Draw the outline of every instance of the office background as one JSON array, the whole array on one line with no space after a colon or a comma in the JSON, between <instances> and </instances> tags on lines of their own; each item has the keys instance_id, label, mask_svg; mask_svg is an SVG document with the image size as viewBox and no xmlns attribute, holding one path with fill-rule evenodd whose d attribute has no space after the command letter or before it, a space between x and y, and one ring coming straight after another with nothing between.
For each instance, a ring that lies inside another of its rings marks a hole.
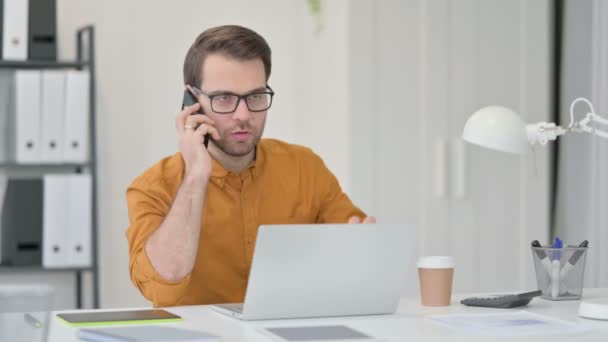
<instances>
[{"instance_id":1,"label":"office background","mask_svg":"<svg viewBox=\"0 0 608 342\"><path fill-rule=\"evenodd\" d=\"M175 1L57 0L59 58L74 58L74 31L83 25L94 24L97 36L97 118L99 190L99 255L101 307L118 307L147 305L129 280L127 246L124 232L128 222L124 192L132 179L152 164L177 150L174 119L181 102L183 57L195 37L204 29L221 24L239 24L253 28L267 39L273 51L273 73L269 83L278 92L268 119L265 135L309 146L319 153L357 204L384 222L410 222L419 225L419 254L449 254L457 257L456 292L523 290L535 287L531 254L528 247L531 240L548 241L555 231L573 243L588 237L592 247L585 286L608 286L607 253L599 247L608 243L606 203L606 142L589 136L568 137L560 142L559 159L555 159L553 147L541 149L523 158L465 145L458 139L465 121L472 112L485 105L500 104L516 109L527 122L556 120L555 91L555 27L564 29L562 86L560 119L565 120L570 100L581 95L590 96L599 114L607 113L608 45L608 26L599 19L608 15L608 6L600 0L575 1L451 0L321 0L321 13L311 13L308 1L188 0ZM67 274L11 276L11 281L47 280L60 289L57 307L73 307L73 277ZM417 291L417 279L412 269L403 292L412 294ZM557 176L557 220L552 218L553 176ZM555 25L555 6L561 2L566 25ZM554 161L558 160L559 172L554 173ZM0 275L0 281L9 281L7 275Z\"/></svg>"}]
</instances>

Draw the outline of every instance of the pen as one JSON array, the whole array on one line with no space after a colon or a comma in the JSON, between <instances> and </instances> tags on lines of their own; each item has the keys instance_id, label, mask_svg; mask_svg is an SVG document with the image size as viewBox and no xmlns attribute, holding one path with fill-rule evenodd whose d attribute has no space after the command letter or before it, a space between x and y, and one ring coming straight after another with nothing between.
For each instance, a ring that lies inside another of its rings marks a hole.
<instances>
[{"instance_id":1,"label":"pen","mask_svg":"<svg viewBox=\"0 0 608 342\"><path fill-rule=\"evenodd\" d=\"M24 315L24 319L26 323L35 328L41 328L43 324L29 313L25 313Z\"/></svg>"},{"instance_id":2,"label":"pen","mask_svg":"<svg viewBox=\"0 0 608 342\"><path fill-rule=\"evenodd\" d=\"M540 249L535 249L534 251L537 255L542 264L547 272L551 275L551 267L552 267L551 263L544 250ZM542 248L542 247L538 240L535 240L531 242L532 247L538 248Z\"/></svg>"},{"instance_id":3,"label":"pen","mask_svg":"<svg viewBox=\"0 0 608 342\"><path fill-rule=\"evenodd\" d=\"M584 252L586 250L578 250L573 253L573 254L569 259L568 261L561 270L560 273L560 279L563 280L568 272L572 271L571 270L577 262ZM577 247L582 248L582 247L587 248L588 246L588 242L589 241L585 240Z\"/></svg>"},{"instance_id":4,"label":"pen","mask_svg":"<svg viewBox=\"0 0 608 342\"><path fill-rule=\"evenodd\" d=\"M551 295L555 300L559 295L560 270L560 266L561 252L557 251L553 251L552 256L551 279ZM552 246L553 249L561 249L563 246L562 240L556 237Z\"/></svg>"}]
</instances>

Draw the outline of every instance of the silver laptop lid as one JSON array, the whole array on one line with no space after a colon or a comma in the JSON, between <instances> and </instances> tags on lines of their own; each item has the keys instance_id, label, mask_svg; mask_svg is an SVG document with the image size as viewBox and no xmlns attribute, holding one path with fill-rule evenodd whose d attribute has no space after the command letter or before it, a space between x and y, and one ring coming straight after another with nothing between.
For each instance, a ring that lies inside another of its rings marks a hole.
<instances>
[{"instance_id":1,"label":"silver laptop lid","mask_svg":"<svg viewBox=\"0 0 608 342\"><path fill-rule=\"evenodd\" d=\"M398 305L403 280L414 255L416 239L414 226L401 224L328 224L324 225L275 225L261 226L259 230L247 289L243 314L243 319L267 319L382 314L394 313Z\"/></svg>"}]
</instances>

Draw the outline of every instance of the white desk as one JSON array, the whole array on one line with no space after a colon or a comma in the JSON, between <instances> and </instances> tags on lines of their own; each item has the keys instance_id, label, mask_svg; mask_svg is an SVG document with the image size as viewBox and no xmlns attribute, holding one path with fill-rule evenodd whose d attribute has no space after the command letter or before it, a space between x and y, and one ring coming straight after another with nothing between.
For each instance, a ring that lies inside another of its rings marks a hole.
<instances>
[{"instance_id":1,"label":"white desk","mask_svg":"<svg viewBox=\"0 0 608 342\"><path fill-rule=\"evenodd\" d=\"M440 326L425 318L429 315L451 313L474 313L505 312L505 310L524 310L590 326L591 330L582 334L558 336L517 337L517 342L530 341L574 341L578 342L589 341L608 341L608 321L596 321L581 318L577 316L579 301L566 301L556 302L535 298L528 306L514 309L494 309L467 307L458 303L465 295L455 295L451 306L440 308L421 307L418 298L402 298L398 312L394 315L347 317L315 319L280 320L243 322L215 312L207 306L187 306L167 308L167 310L183 317L183 321L178 323L163 323L169 326L174 326L203 331L220 336L222 341L273 341L258 332L265 327L344 324L385 341L463 341L516 340L512 337L491 338L466 334ZM49 341L56 342L78 341L76 334L78 329L72 328L52 317L51 321ZM608 289L585 289L584 298L608 297Z\"/></svg>"}]
</instances>

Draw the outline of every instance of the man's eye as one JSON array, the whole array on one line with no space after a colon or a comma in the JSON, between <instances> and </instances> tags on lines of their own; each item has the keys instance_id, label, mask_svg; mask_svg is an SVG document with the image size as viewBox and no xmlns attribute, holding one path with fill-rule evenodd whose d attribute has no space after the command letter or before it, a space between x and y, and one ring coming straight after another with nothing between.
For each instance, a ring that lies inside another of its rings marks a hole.
<instances>
[{"instance_id":1,"label":"man's eye","mask_svg":"<svg viewBox=\"0 0 608 342\"><path fill-rule=\"evenodd\" d=\"M220 96L216 96L215 99L217 101L224 102L228 102L230 101L232 97L229 95L218 95Z\"/></svg>"}]
</instances>

